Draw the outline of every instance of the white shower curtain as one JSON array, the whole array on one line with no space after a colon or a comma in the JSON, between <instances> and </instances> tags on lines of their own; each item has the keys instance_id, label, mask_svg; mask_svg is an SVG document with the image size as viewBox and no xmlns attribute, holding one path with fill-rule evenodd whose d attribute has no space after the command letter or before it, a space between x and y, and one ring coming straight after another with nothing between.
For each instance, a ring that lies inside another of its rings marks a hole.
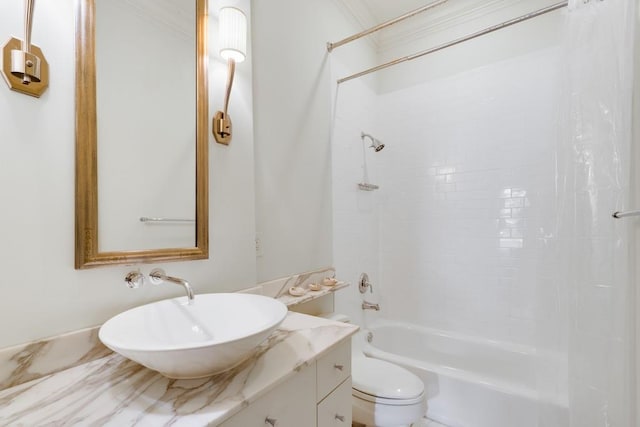
<instances>
[{"instance_id":1,"label":"white shower curtain","mask_svg":"<svg viewBox=\"0 0 640 427\"><path fill-rule=\"evenodd\" d=\"M640 208L630 205L632 121L633 46L635 15L635 0L570 0L567 13L563 52L564 74L562 103L559 107L560 133L556 160L556 220L546 229L541 230L541 246L545 251L545 258L556 274L552 278L542 267L539 277L539 311L548 315L538 328L539 348L548 349L561 363L540 362L538 372L538 387L541 397L538 426L544 427L635 427L635 389L634 294L632 267L629 261L633 249L632 230L633 218L614 219L611 212ZM548 295L553 295L554 304L548 304Z\"/></svg>"}]
</instances>

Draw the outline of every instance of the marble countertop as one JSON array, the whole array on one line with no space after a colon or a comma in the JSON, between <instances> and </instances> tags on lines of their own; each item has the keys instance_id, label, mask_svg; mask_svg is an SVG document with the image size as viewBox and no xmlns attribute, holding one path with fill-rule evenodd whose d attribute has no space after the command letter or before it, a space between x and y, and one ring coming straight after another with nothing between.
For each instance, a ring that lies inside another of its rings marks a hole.
<instances>
[{"instance_id":1,"label":"marble countertop","mask_svg":"<svg viewBox=\"0 0 640 427\"><path fill-rule=\"evenodd\" d=\"M25 426L41 425L182 426L218 425L293 375L301 367L311 363L338 343L354 334L359 327L311 316L290 312L280 327L257 350L256 354L236 368L209 378L193 380L172 380L114 353L105 357L0 391L0 425Z\"/></svg>"}]
</instances>

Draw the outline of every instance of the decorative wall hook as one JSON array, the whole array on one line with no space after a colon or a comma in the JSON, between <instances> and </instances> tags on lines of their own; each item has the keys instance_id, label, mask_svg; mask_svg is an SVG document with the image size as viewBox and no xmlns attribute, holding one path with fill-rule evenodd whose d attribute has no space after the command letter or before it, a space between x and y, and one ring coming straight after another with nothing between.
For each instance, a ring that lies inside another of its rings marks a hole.
<instances>
[{"instance_id":1,"label":"decorative wall hook","mask_svg":"<svg viewBox=\"0 0 640 427\"><path fill-rule=\"evenodd\" d=\"M8 40L3 47L2 52L2 67L1 72L10 89L35 97L39 97L45 92L48 87L49 77L49 69L48 64L40 48L31 44L32 23L35 4L35 0L25 0L25 30L24 41L13 37Z\"/></svg>"}]
</instances>

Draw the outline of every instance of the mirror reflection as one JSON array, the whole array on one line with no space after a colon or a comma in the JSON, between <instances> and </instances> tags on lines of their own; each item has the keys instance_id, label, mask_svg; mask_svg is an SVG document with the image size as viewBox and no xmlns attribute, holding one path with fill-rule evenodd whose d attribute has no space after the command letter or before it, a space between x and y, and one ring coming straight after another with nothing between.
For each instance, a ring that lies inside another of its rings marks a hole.
<instances>
[{"instance_id":1,"label":"mirror reflection","mask_svg":"<svg viewBox=\"0 0 640 427\"><path fill-rule=\"evenodd\" d=\"M196 259L208 258L208 117L206 0L79 0L77 13L76 132L76 269L108 264Z\"/></svg>"},{"instance_id":2,"label":"mirror reflection","mask_svg":"<svg viewBox=\"0 0 640 427\"><path fill-rule=\"evenodd\" d=\"M196 9L194 0L168 1L128 0L96 0L96 68L98 160L99 251L151 249L195 246L195 198L196 46Z\"/></svg>"}]
</instances>

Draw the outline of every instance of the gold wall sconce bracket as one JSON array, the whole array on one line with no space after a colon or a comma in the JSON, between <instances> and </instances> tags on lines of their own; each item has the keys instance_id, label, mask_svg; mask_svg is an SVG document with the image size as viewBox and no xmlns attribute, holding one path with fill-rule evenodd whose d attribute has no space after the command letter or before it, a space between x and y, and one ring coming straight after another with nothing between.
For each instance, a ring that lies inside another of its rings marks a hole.
<instances>
[{"instance_id":1,"label":"gold wall sconce bracket","mask_svg":"<svg viewBox=\"0 0 640 427\"><path fill-rule=\"evenodd\" d=\"M13 37L3 46L2 55L3 64L2 69L2 75L11 90L23 93L35 97L39 97L45 92L48 87L49 79L49 69L48 64L40 48L31 44L30 54L22 50L22 41Z\"/></svg>"},{"instance_id":2,"label":"gold wall sconce bracket","mask_svg":"<svg viewBox=\"0 0 640 427\"><path fill-rule=\"evenodd\" d=\"M222 111L217 111L213 119L213 131L216 142L221 144L228 145L230 144L232 133L232 123L230 117Z\"/></svg>"},{"instance_id":3,"label":"gold wall sconce bracket","mask_svg":"<svg viewBox=\"0 0 640 427\"><path fill-rule=\"evenodd\" d=\"M49 66L43 53L39 47L31 44L32 20L35 0L25 0L25 39L21 40L13 37L3 46L2 53L2 64L1 73L8 85L10 89L22 93L39 98L48 88L49 78Z\"/></svg>"},{"instance_id":4,"label":"gold wall sconce bracket","mask_svg":"<svg viewBox=\"0 0 640 427\"><path fill-rule=\"evenodd\" d=\"M222 144L227 145L231 142L232 136L232 123L228 111L228 106L232 87L235 73L235 60L231 59L228 59L228 69L226 90L224 102L224 111L217 111L213 119L213 132L216 142Z\"/></svg>"}]
</instances>

